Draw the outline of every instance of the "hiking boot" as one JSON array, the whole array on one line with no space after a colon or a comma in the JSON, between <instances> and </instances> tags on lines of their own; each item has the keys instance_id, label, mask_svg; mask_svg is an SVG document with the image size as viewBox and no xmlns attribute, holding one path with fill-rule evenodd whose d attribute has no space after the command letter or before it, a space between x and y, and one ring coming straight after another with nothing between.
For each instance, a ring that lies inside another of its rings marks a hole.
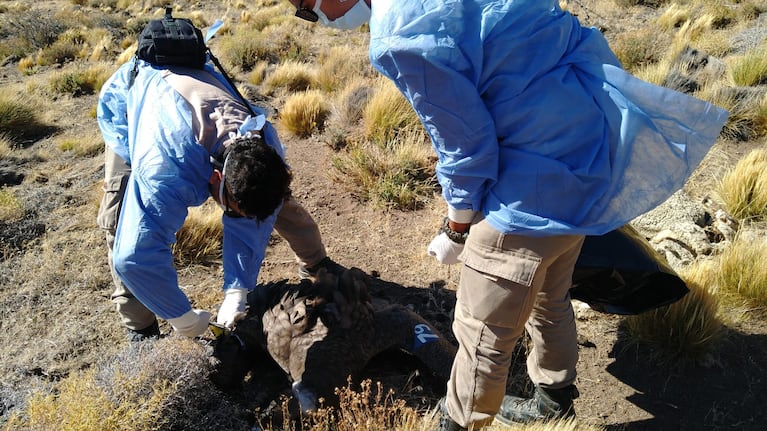
<instances>
[{"instance_id":1,"label":"hiking boot","mask_svg":"<svg viewBox=\"0 0 767 431\"><path fill-rule=\"evenodd\" d=\"M299 265L298 271L299 279L303 280L306 279L311 279L315 277L320 269L324 268L329 274L340 275L345 268L332 260L330 257L325 257L318 263L310 267Z\"/></svg>"},{"instance_id":2,"label":"hiking boot","mask_svg":"<svg viewBox=\"0 0 767 431\"><path fill-rule=\"evenodd\" d=\"M131 343L136 343L141 342L147 340L156 340L160 338L160 334L159 325L156 319L151 325L143 329L139 330L128 329L128 338Z\"/></svg>"},{"instance_id":3,"label":"hiking boot","mask_svg":"<svg viewBox=\"0 0 767 431\"><path fill-rule=\"evenodd\" d=\"M577 389L573 384L560 389L550 389L536 386L532 399L505 395L495 419L507 425L514 423L522 424L538 420L566 418L575 416L573 405L573 400L579 396Z\"/></svg>"},{"instance_id":4,"label":"hiking boot","mask_svg":"<svg viewBox=\"0 0 767 431\"><path fill-rule=\"evenodd\" d=\"M467 429L461 426L451 419L448 414L446 410L445 403L445 398L441 398L439 401L438 406L440 414L439 425L439 431L466 431Z\"/></svg>"}]
</instances>

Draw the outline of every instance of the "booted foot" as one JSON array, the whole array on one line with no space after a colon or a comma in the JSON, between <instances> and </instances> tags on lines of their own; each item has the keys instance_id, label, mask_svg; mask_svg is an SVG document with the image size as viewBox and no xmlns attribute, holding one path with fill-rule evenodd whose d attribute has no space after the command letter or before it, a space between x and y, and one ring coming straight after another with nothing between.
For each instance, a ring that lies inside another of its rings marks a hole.
<instances>
[{"instance_id":1,"label":"booted foot","mask_svg":"<svg viewBox=\"0 0 767 431\"><path fill-rule=\"evenodd\" d=\"M514 423L522 424L538 420L566 418L575 416L572 400L580 396L574 384L560 389L549 389L536 386L533 398L528 399L505 395L495 419L507 425Z\"/></svg>"},{"instance_id":2,"label":"booted foot","mask_svg":"<svg viewBox=\"0 0 767 431\"><path fill-rule=\"evenodd\" d=\"M128 338L131 343L136 343L147 340L157 340L160 336L160 332L158 322L155 320L151 325L143 329L139 330L128 329Z\"/></svg>"},{"instance_id":3,"label":"booted foot","mask_svg":"<svg viewBox=\"0 0 767 431\"><path fill-rule=\"evenodd\" d=\"M314 278L319 270L323 267L329 274L340 275L345 268L332 260L330 257L325 257L318 263L310 267L299 265L298 272L299 278L301 280Z\"/></svg>"},{"instance_id":4,"label":"booted foot","mask_svg":"<svg viewBox=\"0 0 767 431\"><path fill-rule=\"evenodd\" d=\"M439 431L466 431L467 429L461 426L452 420L449 416L446 409L445 404L445 397L439 400L438 406L440 415L439 424Z\"/></svg>"}]
</instances>

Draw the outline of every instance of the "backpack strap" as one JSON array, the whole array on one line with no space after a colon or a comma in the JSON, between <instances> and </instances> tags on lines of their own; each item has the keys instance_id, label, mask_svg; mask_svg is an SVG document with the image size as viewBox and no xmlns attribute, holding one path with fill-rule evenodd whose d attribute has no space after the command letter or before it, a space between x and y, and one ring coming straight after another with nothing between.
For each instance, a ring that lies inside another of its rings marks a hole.
<instances>
[{"instance_id":1,"label":"backpack strap","mask_svg":"<svg viewBox=\"0 0 767 431\"><path fill-rule=\"evenodd\" d=\"M252 108L250 104L242 95L230 77L223 68L218 60L212 53L208 47L207 51L209 58L218 69L222 75L224 77L235 93L241 100L244 104L251 115L255 117L258 115Z\"/></svg>"}]
</instances>

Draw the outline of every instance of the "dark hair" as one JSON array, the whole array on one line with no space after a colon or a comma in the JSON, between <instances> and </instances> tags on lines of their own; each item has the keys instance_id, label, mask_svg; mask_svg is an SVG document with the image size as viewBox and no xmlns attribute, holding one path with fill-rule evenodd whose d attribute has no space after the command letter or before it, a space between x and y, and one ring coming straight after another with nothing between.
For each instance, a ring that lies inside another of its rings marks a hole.
<instances>
[{"instance_id":1,"label":"dark hair","mask_svg":"<svg viewBox=\"0 0 767 431\"><path fill-rule=\"evenodd\" d=\"M241 137L227 147L226 151L228 158L226 165L226 181L230 195L244 213L261 221L269 217L290 194L290 184L292 177L288 167L275 149L268 145L259 137Z\"/></svg>"}]
</instances>

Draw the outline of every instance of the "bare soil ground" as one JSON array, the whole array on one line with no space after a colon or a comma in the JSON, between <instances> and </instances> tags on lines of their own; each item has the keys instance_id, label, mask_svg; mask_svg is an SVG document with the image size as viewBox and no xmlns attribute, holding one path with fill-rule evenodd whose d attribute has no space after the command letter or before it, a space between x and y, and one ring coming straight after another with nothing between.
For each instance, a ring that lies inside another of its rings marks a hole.
<instances>
[{"instance_id":1,"label":"bare soil ground","mask_svg":"<svg viewBox=\"0 0 767 431\"><path fill-rule=\"evenodd\" d=\"M23 175L23 181L5 181L23 201L28 213L21 221L1 225L0 301L0 424L5 413L23 404L23 398L33 388L89 366L127 344L108 297L111 290L102 238L94 222L102 171L100 155L84 158L56 150L54 137L66 131L81 137L96 131L95 121L86 114L96 102L95 95L73 99L65 97L50 101L49 119L59 133L25 143L17 156L0 162L2 178ZM762 318L746 318L729 324L725 341L703 365L658 365L649 349L626 346L620 317L578 308L579 357L577 385L581 394L574 405L581 420L615 430L767 430L767 326ZM354 266L379 277L372 294L411 306L450 338L450 322L459 268L440 266L425 254L425 248L438 227L445 209L437 196L432 206L413 212L378 209L358 200L331 178L333 150L317 137L302 139L281 133L294 174L294 194L318 222L331 258L348 267ZM404 356L391 352L372 362L365 372L370 377L384 382L412 405L432 408L444 389L413 374L414 365ZM605 3L590 0L586 9L577 1L572 7L586 22L605 28L608 35L641 27L653 13L648 9L601 8ZM292 254L283 239L274 236L259 276L262 281L297 278ZM276 375L263 374L232 396L247 409L266 408L284 382ZM220 266L215 264L179 268L180 284L195 296L220 286ZM13 62L3 65L0 86L14 88L32 79L21 75ZM510 385L525 389L524 346L521 342L511 375ZM720 142L717 148L723 159L735 158L749 147ZM31 273L50 273L49 277L30 277Z\"/></svg>"}]
</instances>

